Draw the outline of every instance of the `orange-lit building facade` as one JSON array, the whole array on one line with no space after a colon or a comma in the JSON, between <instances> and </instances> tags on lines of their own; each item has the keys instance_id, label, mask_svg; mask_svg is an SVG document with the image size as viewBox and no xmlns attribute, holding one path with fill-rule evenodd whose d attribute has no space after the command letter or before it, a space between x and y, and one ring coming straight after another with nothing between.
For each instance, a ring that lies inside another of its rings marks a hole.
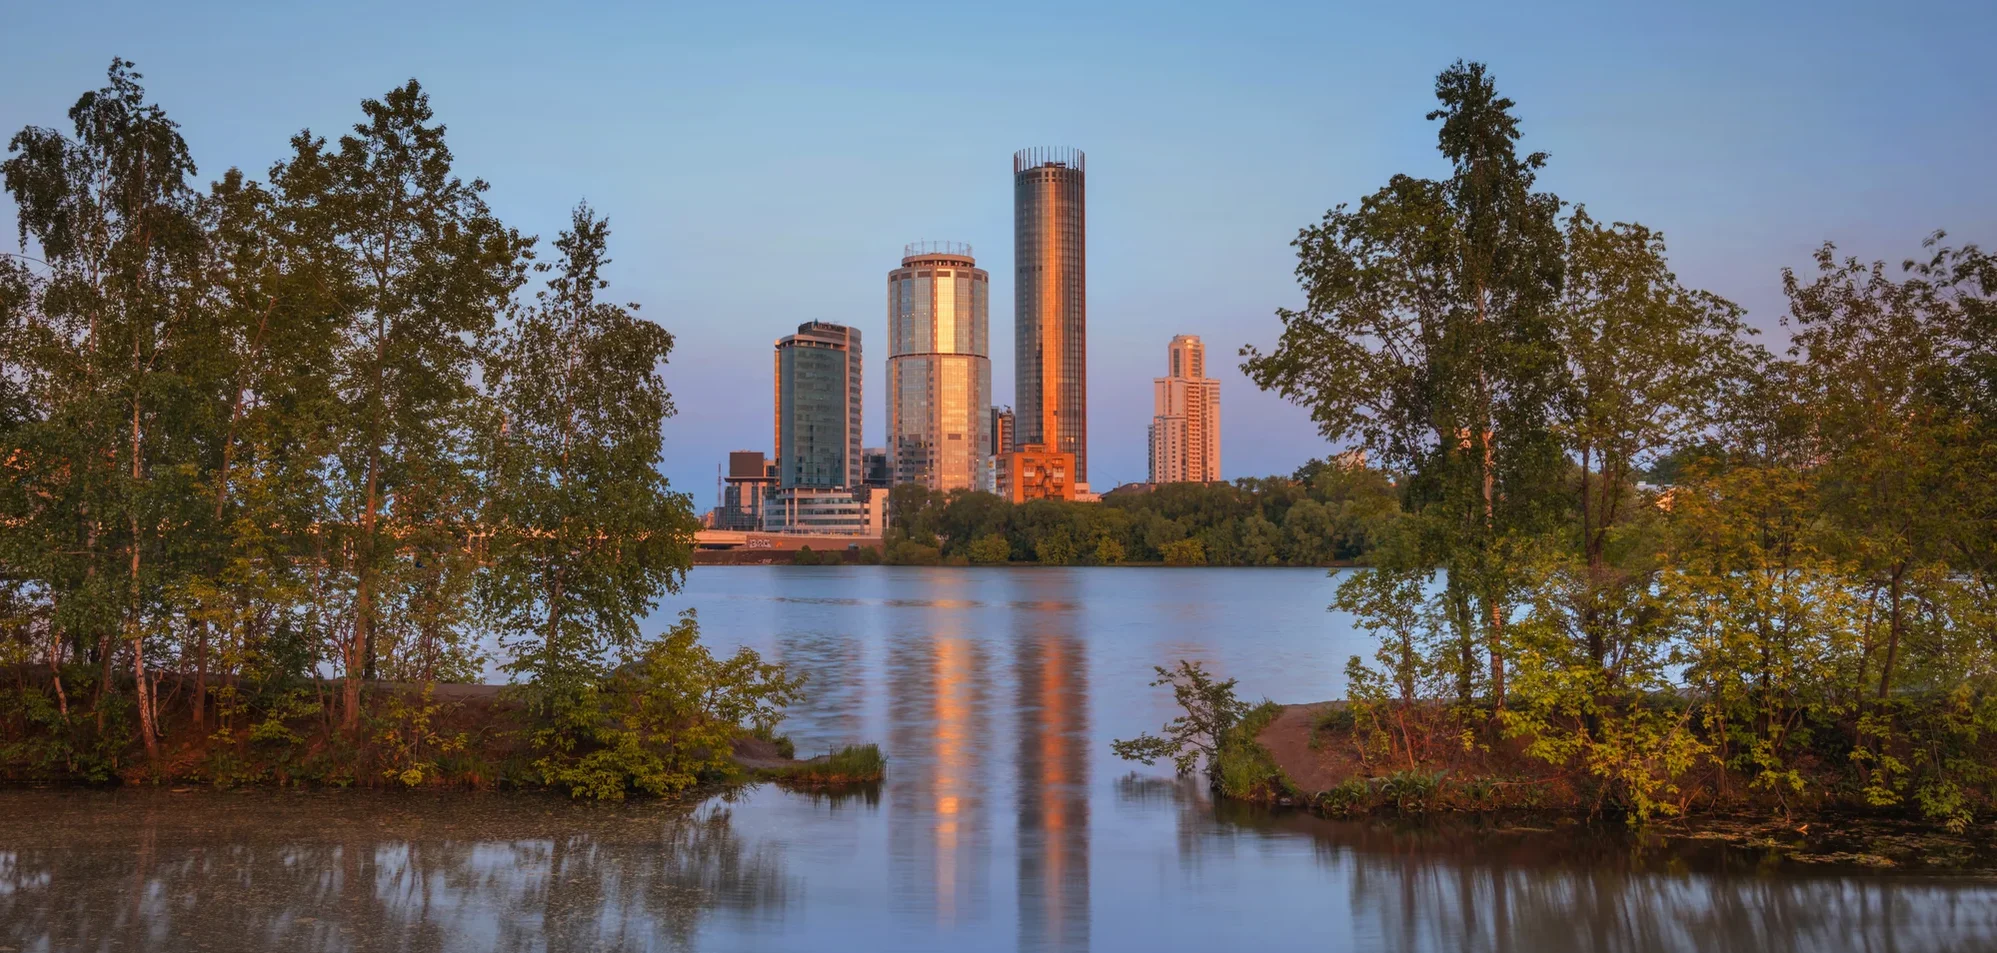
<instances>
[{"instance_id":1,"label":"orange-lit building facade","mask_svg":"<svg viewBox=\"0 0 1997 953\"><path fill-rule=\"evenodd\" d=\"M887 447L891 484L919 484L934 490L978 489L987 485L990 372L988 337L989 275L975 266L969 245L955 242L923 242L906 245L900 267L889 273L887 308L889 333Z\"/></svg>"},{"instance_id":2,"label":"orange-lit building facade","mask_svg":"<svg viewBox=\"0 0 1997 953\"><path fill-rule=\"evenodd\" d=\"M1040 444L1073 457L1073 482L1087 483L1086 277L1085 158L1083 151L1069 148L1037 148L1016 152L1013 163L1015 192L1015 369L1016 445Z\"/></svg>"},{"instance_id":3,"label":"orange-lit building facade","mask_svg":"<svg viewBox=\"0 0 1997 953\"><path fill-rule=\"evenodd\" d=\"M996 455L994 471L997 494L1016 504L1038 499L1072 500L1076 498L1075 458L1072 454L1056 451L1042 444L1025 444L1010 452Z\"/></svg>"},{"instance_id":4,"label":"orange-lit building facade","mask_svg":"<svg viewBox=\"0 0 1997 953\"><path fill-rule=\"evenodd\" d=\"M1168 376L1154 379L1154 419L1149 431L1150 455L1149 482L1154 484L1181 482L1216 482L1220 480L1220 420L1219 381L1205 376L1204 345L1196 335L1178 335L1172 339L1168 348Z\"/></svg>"}]
</instances>

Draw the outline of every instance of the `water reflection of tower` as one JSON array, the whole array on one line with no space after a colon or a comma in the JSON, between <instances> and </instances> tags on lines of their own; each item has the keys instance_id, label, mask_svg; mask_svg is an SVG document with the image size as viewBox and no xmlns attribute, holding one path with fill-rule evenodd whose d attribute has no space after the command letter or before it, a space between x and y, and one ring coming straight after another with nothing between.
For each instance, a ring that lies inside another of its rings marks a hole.
<instances>
[{"instance_id":1,"label":"water reflection of tower","mask_svg":"<svg viewBox=\"0 0 1997 953\"><path fill-rule=\"evenodd\" d=\"M1082 643L1070 626L1074 618L1067 606L1046 606L1047 601L1072 602L1064 584L1061 594L1040 590L1035 610L1018 614L1020 627L1015 641L1018 702L1018 872L1019 948L1025 950L1087 950L1090 936L1088 774L1088 663Z\"/></svg>"},{"instance_id":2,"label":"water reflection of tower","mask_svg":"<svg viewBox=\"0 0 1997 953\"><path fill-rule=\"evenodd\" d=\"M990 759L985 750L990 734L986 688L989 672L984 649L964 635L961 615L970 608L942 599L911 628L892 635L888 652L890 750L897 766L888 779L891 872L898 904L932 911L938 925L945 928L983 920L989 895L990 832L984 793L990 783L984 774Z\"/></svg>"}]
</instances>

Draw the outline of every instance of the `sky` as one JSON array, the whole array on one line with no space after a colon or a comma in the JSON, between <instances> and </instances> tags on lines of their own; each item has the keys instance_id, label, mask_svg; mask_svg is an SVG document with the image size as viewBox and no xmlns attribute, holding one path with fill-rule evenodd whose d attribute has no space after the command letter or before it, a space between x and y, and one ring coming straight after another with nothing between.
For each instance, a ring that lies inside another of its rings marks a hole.
<instances>
[{"instance_id":1,"label":"sky","mask_svg":"<svg viewBox=\"0 0 1997 953\"><path fill-rule=\"evenodd\" d=\"M1276 308L1299 304L1290 240L1335 204L1355 201L1397 174L1445 175L1429 121L1435 74L1458 58L1485 61L1521 118L1524 148L1551 154L1540 185L1604 218L1662 229L1681 280L1736 300L1779 346L1782 267L1806 269L1823 241L1866 259L1904 260L1937 228L1953 241L1997 245L1997 72L1988 67L1997 3L1940 1L1909 7L1875 2L1475 3L808 3L402 3L19 3L0 38L0 131L58 125L80 92L98 87L113 55L135 60L151 95L181 124L206 184L234 165L260 177L301 128L335 137L359 118L359 104L415 76L426 87L463 177L487 180L494 212L547 246L581 199L611 219L611 292L678 337L667 375L679 412L665 427L667 476L703 509L714 505L716 469L730 449L769 449L772 341L810 319L858 326L866 343L866 445L885 443L885 278L911 240L964 240L991 275L993 401L1012 404L1011 153L1032 145L1074 145L1088 154L1088 293L1091 480L1098 489L1144 479L1151 392L1173 334L1200 334L1222 388L1223 476L1282 474L1330 449L1302 409L1259 391L1237 370L1236 349L1276 341ZM13 246L14 208L0 199L0 240Z\"/></svg>"}]
</instances>

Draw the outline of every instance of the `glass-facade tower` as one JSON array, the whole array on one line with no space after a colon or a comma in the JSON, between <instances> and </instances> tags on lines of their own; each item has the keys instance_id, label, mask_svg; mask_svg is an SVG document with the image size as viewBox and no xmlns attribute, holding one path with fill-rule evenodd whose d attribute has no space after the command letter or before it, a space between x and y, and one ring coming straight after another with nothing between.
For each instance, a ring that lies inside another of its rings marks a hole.
<instances>
[{"instance_id":1,"label":"glass-facade tower","mask_svg":"<svg viewBox=\"0 0 1997 953\"><path fill-rule=\"evenodd\" d=\"M860 332L852 327L809 321L775 343L775 423L774 442L778 487L853 487L862 485L862 369Z\"/></svg>"},{"instance_id":2,"label":"glass-facade tower","mask_svg":"<svg viewBox=\"0 0 1997 953\"><path fill-rule=\"evenodd\" d=\"M888 283L888 447L895 484L918 483L937 490L978 489L986 483L990 385L988 316L989 276L976 266L969 245L951 242L926 242L906 245L900 267L890 272Z\"/></svg>"},{"instance_id":3,"label":"glass-facade tower","mask_svg":"<svg viewBox=\"0 0 1997 953\"><path fill-rule=\"evenodd\" d=\"M1068 148L1036 148L1016 152L1013 162L1015 194L1015 370L1016 446L1039 445L1074 456L1076 482L1088 481L1087 433L1084 152Z\"/></svg>"}]
</instances>

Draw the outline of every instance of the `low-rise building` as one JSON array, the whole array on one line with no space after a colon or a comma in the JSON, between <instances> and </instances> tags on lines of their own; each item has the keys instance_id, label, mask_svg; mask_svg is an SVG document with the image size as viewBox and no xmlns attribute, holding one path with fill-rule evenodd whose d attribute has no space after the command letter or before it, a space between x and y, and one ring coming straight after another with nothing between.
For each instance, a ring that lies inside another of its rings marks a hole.
<instances>
[{"instance_id":1,"label":"low-rise building","mask_svg":"<svg viewBox=\"0 0 1997 953\"><path fill-rule=\"evenodd\" d=\"M774 464L760 451L734 451L729 454L727 474L724 478L721 504L712 514L711 525L714 529L730 531L761 531L764 500L778 480Z\"/></svg>"},{"instance_id":2,"label":"low-rise building","mask_svg":"<svg viewBox=\"0 0 1997 953\"><path fill-rule=\"evenodd\" d=\"M1043 444L1028 444L996 457L996 493L1016 504L1036 499L1072 500L1076 498L1075 461L1073 454L1055 451Z\"/></svg>"},{"instance_id":3,"label":"low-rise building","mask_svg":"<svg viewBox=\"0 0 1997 953\"><path fill-rule=\"evenodd\" d=\"M880 538L884 526L887 495L885 490L862 486L850 488L789 487L772 491L764 501L762 531L774 534L813 534Z\"/></svg>"}]
</instances>

